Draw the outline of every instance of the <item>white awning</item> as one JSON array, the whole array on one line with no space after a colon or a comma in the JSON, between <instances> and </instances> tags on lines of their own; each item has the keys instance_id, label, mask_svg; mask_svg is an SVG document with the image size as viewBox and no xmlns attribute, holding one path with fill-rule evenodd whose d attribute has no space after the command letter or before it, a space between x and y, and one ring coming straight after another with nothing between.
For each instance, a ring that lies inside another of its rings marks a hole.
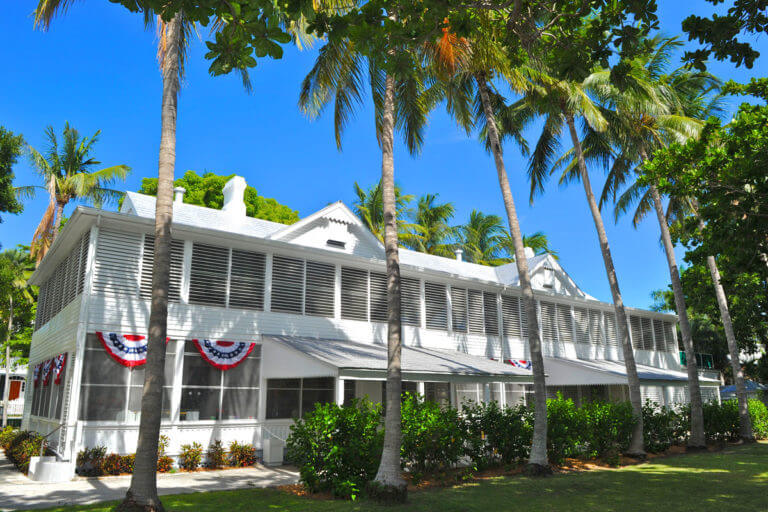
<instances>
[{"instance_id":1,"label":"white awning","mask_svg":"<svg viewBox=\"0 0 768 512\"><path fill-rule=\"evenodd\" d=\"M595 360L578 360L546 357L544 358L547 386L581 385L598 385L627 384L626 370L623 362L619 361ZM688 381L687 372L668 369L664 369L637 364L638 377L642 381L666 381L684 383ZM718 381L700 376L699 379L702 384L712 384Z\"/></svg>"}]
</instances>

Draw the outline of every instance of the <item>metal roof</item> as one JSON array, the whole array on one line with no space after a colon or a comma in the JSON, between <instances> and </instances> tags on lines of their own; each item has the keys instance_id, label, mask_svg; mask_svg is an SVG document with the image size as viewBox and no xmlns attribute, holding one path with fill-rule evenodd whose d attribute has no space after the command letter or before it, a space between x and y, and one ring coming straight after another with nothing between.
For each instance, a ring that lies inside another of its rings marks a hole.
<instances>
[{"instance_id":1,"label":"metal roof","mask_svg":"<svg viewBox=\"0 0 768 512\"><path fill-rule=\"evenodd\" d=\"M456 351L448 351L409 346L403 346L401 366L404 379L417 376L422 379L447 380L458 377L476 381L532 381L532 372L493 360ZM316 360L338 369L341 376L381 378L386 376L387 360L387 349L384 345L355 343L346 341L286 336L263 336L263 341L271 340L282 344Z\"/></svg>"},{"instance_id":2,"label":"metal roof","mask_svg":"<svg viewBox=\"0 0 768 512\"><path fill-rule=\"evenodd\" d=\"M598 360L580 360L549 357L545 357L545 369L548 376L547 385L578 385L594 383L607 384L627 384L626 370L624 362L620 361ZM686 372L670 369L657 368L640 364L636 364L639 379L649 381L668 381L687 382L688 378ZM720 383L715 379L700 376L699 380L704 383Z\"/></svg>"}]
</instances>

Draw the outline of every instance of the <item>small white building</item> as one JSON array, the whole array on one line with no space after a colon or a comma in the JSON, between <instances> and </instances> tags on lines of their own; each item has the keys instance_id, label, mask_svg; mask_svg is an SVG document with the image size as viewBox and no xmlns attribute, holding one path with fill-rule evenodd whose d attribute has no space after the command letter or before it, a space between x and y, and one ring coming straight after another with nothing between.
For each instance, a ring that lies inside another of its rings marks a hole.
<instances>
[{"instance_id":1,"label":"small white building","mask_svg":"<svg viewBox=\"0 0 768 512\"><path fill-rule=\"evenodd\" d=\"M234 177L226 186L222 211L182 203L181 190L175 199L165 388L162 431L171 438L170 454L176 454L183 443L242 440L262 449L265 439L285 440L292 422L320 402L343 402L355 396L382 400L386 369L386 304L384 247L346 206L338 201L290 226L245 217L244 178ZM153 257L154 197L128 192L119 213L78 207L31 280L41 289L32 346L23 426L51 436L52 444L65 460L72 460L80 449L102 445L120 454L135 452L142 389ZM524 400L532 382L528 359L527 326L515 264L488 267L401 249L404 388L455 406L465 400L497 400L508 405ZM552 256L530 256L529 265L539 306L548 387L578 401L594 398L626 399L627 385L612 304L600 302L583 292ZM644 396L665 405L687 400L686 375L678 362L674 315L631 309L629 323ZM703 380L705 398L717 400L717 380Z\"/></svg>"},{"instance_id":2,"label":"small white building","mask_svg":"<svg viewBox=\"0 0 768 512\"><path fill-rule=\"evenodd\" d=\"M19 364L17 360L11 357L10 371L8 378L9 387L8 394L8 409L6 413L9 424L18 426L24 410L24 401L26 382L26 376L29 368L25 365ZM6 374L6 365L0 365L0 415L2 415L2 411L5 406L4 401L5 396Z\"/></svg>"}]
</instances>

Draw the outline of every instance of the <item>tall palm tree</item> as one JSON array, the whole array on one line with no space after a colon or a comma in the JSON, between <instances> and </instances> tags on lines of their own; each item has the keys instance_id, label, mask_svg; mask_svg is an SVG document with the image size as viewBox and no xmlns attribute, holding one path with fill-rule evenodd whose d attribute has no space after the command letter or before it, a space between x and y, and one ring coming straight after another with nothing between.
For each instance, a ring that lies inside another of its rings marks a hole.
<instances>
[{"instance_id":1,"label":"tall palm tree","mask_svg":"<svg viewBox=\"0 0 768 512\"><path fill-rule=\"evenodd\" d=\"M505 242L508 236L501 217L491 214L486 214L474 209L470 214L468 223L458 227L460 243L467 261L482 265L495 266L506 264L512 261L507 251L508 246Z\"/></svg>"},{"instance_id":2,"label":"tall palm tree","mask_svg":"<svg viewBox=\"0 0 768 512\"><path fill-rule=\"evenodd\" d=\"M418 199L413 226L409 234L411 239L404 240L403 244L412 250L445 257L451 257L456 244L454 243L458 229L448 223L455 214L455 206L451 203L437 203L439 194L425 194Z\"/></svg>"},{"instance_id":3,"label":"tall palm tree","mask_svg":"<svg viewBox=\"0 0 768 512\"><path fill-rule=\"evenodd\" d=\"M400 456L401 444L401 315L398 206L394 175L394 137L396 129L402 133L408 150L414 153L420 150L427 116L439 97L429 86L429 77L425 75L415 54L401 53L413 59L409 72L396 76L382 67L383 62L400 49L391 48L379 59L367 58L357 51L353 42L347 39L330 39L320 51L312 69L303 81L299 101L300 109L312 118L318 117L329 104L333 103L336 144L340 150L344 128L356 110L364 101L364 93L367 85L372 95L375 114L375 131L381 150L381 197L387 281L387 341L388 353L384 447L379 468L373 482L392 500L404 500L407 494L406 485L401 474Z\"/></svg>"},{"instance_id":4,"label":"tall palm tree","mask_svg":"<svg viewBox=\"0 0 768 512\"><path fill-rule=\"evenodd\" d=\"M361 187L357 182L353 183L356 198L353 204L353 211L368 229L383 243L384 239L383 189L380 181L366 190ZM411 238L410 234L415 226L406 220L412 213L411 202L415 196L402 193L401 187L396 184L394 193L398 218L398 231L401 242Z\"/></svg>"},{"instance_id":5,"label":"tall palm tree","mask_svg":"<svg viewBox=\"0 0 768 512\"><path fill-rule=\"evenodd\" d=\"M101 163L90 156L101 132L97 130L92 137L81 137L78 131L66 122L64 128L60 145L53 126L46 127L45 135L49 145L44 154L30 146L29 151L31 160L35 170L45 183L45 187L29 186L16 188L16 193L20 196L32 196L38 188L48 191L50 199L49 205L33 236L31 247L32 254L39 262L55 239L61 227L64 209L70 201L79 200L89 201L99 208L106 202L118 199L123 193L106 187L118 180L124 180L131 169L128 165L117 165L95 170L91 170Z\"/></svg>"},{"instance_id":6,"label":"tall palm tree","mask_svg":"<svg viewBox=\"0 0 768 512\"><path fill-rule=\"evenodd\" d=\"M9 402L11 363L11 342L14 331L15 309L16 305L14 301L16 297L27 303L34 303L36 298L32 288L26 283L34 270L34 263L25 251L17 250L8 250L0 254L0 280L2 284L2 302L6 304L0 316L4 317L5 338L4 342L5 348L4 362L5 366L5 374L4 393L2 399L3 403L2 428L7 426L7 413Z\"/></svg>"},{"instance_id":7,"label":"tall palm tree","mask_svg":"<svg viewBox=\"0 0 768 512\"><path fill-rule=\"evenodd\" d=\"M648 40L654 51L636 58L637 66L645 71L645 81L658 92L652 102L627 90L619 90L607 84L606 92L613 104L611 125L605 134L609 140L599 146L615 146L617 151L600 200L601 208L610 195L615 199L618 188L640 174L640 169L649 159L655 150L672 142L682 142L698 134L705 118L710 115L718 104L706 101L706 97L719 87L719 82L708 73L694 72L681 68L666 75L671 53L682 44L676 39L658 37ZM615 209L616 217L626 212L632 204L637 204L633 217L633 226L637 226L651 208L655 211L667 260L686 359L691 410L691 428L688 449L702 449L706 447L702 401L691 328L667 217L680 215L685 202L671 197L667 214L659 191L654 184L646 186L636 181L620 197Z\"/></svg>"}]
</instances>

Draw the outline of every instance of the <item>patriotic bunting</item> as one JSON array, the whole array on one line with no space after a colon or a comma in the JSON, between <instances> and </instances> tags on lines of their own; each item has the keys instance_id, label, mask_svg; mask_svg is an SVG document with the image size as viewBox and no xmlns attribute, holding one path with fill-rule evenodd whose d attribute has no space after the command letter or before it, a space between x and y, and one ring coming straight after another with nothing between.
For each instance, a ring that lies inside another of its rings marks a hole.
<instances>
[{"instance_id":1,"label":"patriotic bunting","mask_svg":"<svg viewBox=\"0 0 768 512\"><path fill-rule=\"evenodd\" d=\"M41 372L42 376L42 386L48 386L50 382L51 373L52 373L54 359L50 359L42 362L42 368Z\"/></svg>"},{"instance_id":2,"label":"patriotic bunting","mask_svg":"<svg viewBox=\"0 0 768 512\"><path fill-rule=\"evenodd\" d=\"M38 363L34 368L33 377L34 386L37 387L39 383L41 367L42 367L42 363Z\"/></svg>"},{"instance_id":3,"label":"patriotic bunting","mask_svg":"<svg viewBox=\"0 0 768 512\"><path fill-rule=\"evenodd\" d=\"M228 370L236 367L246 359L253 349L255 345L254 343L240 342L201 340L192 340L202 357L210 364L216 368L222 370Z\"/></svg>"},{"instance_id":4,"label":"patriotic bunting","mask_svg":"<svg viewBox=\"0 0 768 512\"><path fill-rule=\"evenodd\" d=\"M142 335L96 332L99 339L107 352L115 361L124 366L129 367L135 367L145 364L146 360L148 341L147 337Z\"/></svg>"},{"instance_id":5,"label":"patriotic bunting","mask_svg":"<svg viewBox=\"0 0 768 512\"><path fill-rule=\"evenodd\" d=\"M54 385L60 385L61 383L67 358L67 353L63 353L57 356L53 359L53 363Z\"/></svg>"},{"instance_id":6,"label":"patriotic bunting","mask_svg":"<svg viewBox=\"0 0 768 512\"><path fill-rule=\"evenodd\" d=\"M518 368L526 370L531 370L532 365L530 360L514 359L508 359L504 362Z\"/></svg>"}]
</instances>

